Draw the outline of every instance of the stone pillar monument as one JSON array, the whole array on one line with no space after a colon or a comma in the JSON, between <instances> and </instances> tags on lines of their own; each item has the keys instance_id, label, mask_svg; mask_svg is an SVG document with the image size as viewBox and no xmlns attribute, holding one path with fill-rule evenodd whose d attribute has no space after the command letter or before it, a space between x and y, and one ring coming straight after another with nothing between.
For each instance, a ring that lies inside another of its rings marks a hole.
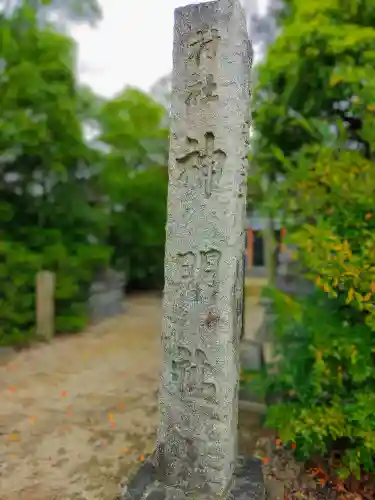
<instances>
[{"instance_id":1,"label":"stone pillar monument","mask_svg":"<svg viewBox=\"0 0 375 500\"><path fill-rule=\"evenodd\" d=\"M264 493L260 465L255 461L239 463L237 454L238 397L239 381L239 341L242 325L247 166L250 108L250 92L249 83L252 54L243 10L238 0L218 0L176 9L173 66L171 133L169 171L168 216L166 231L164 314L162 332L163 360L160 393L160 422L155 453L124 490L123 498L136 500L157 495L161 498L216 498L242 494L250 498L263 498ZM145 481L146 470L151 474L149 480Z\"/></svg>"}]
</instances>

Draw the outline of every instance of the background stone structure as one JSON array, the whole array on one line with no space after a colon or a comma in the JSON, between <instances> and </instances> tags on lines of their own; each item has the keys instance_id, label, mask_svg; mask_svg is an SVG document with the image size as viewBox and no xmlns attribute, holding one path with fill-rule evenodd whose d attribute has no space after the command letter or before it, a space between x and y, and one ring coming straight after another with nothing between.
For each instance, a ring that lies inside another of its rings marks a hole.
<instances>
[{"instance_id":1,"label":"background stone structure","mask_svg":"<svg viewBox=\"0 0 375 500\"><path fill-rule=\"evenodd\" d=\"M89 312L91 321L95 323L107 318L122 314L125 310L125 277L124 273L120 273L111 269L108 269L93 282L90 289L90 294L88 304Z\"/></svg>"},{"instance_id":2,"label":"background stone structure","mask_svg":"<svg viewBox=\"0 0 375 500\"><path fill-rule=\"evenodd\" d=\"M278 257L278 263L276 273L275 288L280 291L296 297L306 296L312 293L314 288L313 283L303 277L302 269L300 264L293 255L295 249L291 247L284 247L283 251L279 252ZM271 299L262 297L260 301L264 309L264 319L255 339L262 345L263 355L263 359L266 364L271 362L275 359L274 346L274 322L276 318Z\"/></svg>"}]
</instances>

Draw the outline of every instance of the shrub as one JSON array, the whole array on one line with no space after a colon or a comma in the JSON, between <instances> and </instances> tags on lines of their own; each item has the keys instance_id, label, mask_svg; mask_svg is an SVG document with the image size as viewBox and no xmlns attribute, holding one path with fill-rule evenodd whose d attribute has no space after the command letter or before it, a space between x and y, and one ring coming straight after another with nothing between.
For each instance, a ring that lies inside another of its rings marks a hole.
<instances>
[{"instance_id":1,"label":"shrub","mask_svg":"<svg viewBox=\"0 0 375 500\"><path fill-rule=\"evenodd\" d=\"M36 274L41 265L41 256L33 253L19 245L1 241L0 246L0 345L4 346L9 345L23 345L29 343L35 333L35 280Z\"/></svg>"},{"instance_id":2,"label":"shrub","mask_svg":"<svg viewBox=\"0 0 375 500\"><path fill-rule=\"evenodd\" d=\"M310 297L303 299L293 299L279 292L270 293L274 300L277 317L275 328L277 353L281 355L277 364L277 373L267 375L263 382L268 397L275 397L279 402L270 406L267 418L267 425L277 429L282 440L295 442L297 450L301 457L307 458L312 456L329 454L333 450L345 447L342 474L358 473L360 464L368 471L374 470L373 458L375 451L375 374L374 363L375 341L371 328L361 323L352 324L344 319L341 308L335 299L327 299L324 292L318 291Z\"/></svg>"},{"instance_id":3,"label":"shrub","mask_svg":"<svg viewBox=\"0 0 375 500\"><path fill-rule=\"evenodd\" d=\"M75 255L70 255L67 249L61 245L45 248L45 255L33 252L18 243L10 242L1 242L0 247L0 345L28 345L35 336L35 313L36 305L35 294L36 274L42 269L47 269L56 273L55 315L55 328L57 333L64 332L74 332L82 330L87 323L87 303L90 285L95 271L108 262L109 253L107 248L96 247L78 247Z\"/></svg>"},{"instance_id":4,"label":"shrub","mask_svg":"<svg viewBox=\"0 0 375 500\"><path fill-rule=\"evenodd\" d=\"M125 271L129 288L138 289L162 289L164 280L164 254L167 192L168 186L168 170L164 167L153 167L137 172L122 172L117 183L117 199L121 201L121 210L112 209L111 218L109 243L114 249L112 264L116 269Z\"/></svg>"},{"instance_id":5,"label":"shrub","mask_svg":"<svg viewBox=\"0 0 375 500\"><path fill-rule=\"evenodd\" d=\"M372 468L375 449L374 393L375 273L375 226L372 210L375 193L375 173L374 164L375 138L374 117L375 3L371 0L325 0L283 0L277 16L278 35L258 73L258 88L254 94L254 122L256 134L253 150L260 177L266 177L270 183L264 206L268 213L283 213L290 241L297 249L296 257L306 269L306 276L316 284L316 291L311 298L294 300L274 293L275 306L279 315L275 328L277 348L284 355L277 364L278 374L266 381L266 390L279 396L279 403L270 407L268 423L274 425L285 439L295 441L303 455L323 454L337 447L343 448L343 473L358 472L361 467Z\"/></svg>"},{"instance_id":6,"label":"shrub","mask_svg":"<svg viewBox=\"0 0 375 500\"><path fill-rule=\"evenodd\" d=\"M277 364L277 375L268 375L265 383L266 393L279 397L279 403L269 409L268 424L277 428L283 440L294 440L303 456L328 453L338 446L345 448L343 472L358 472L360 466L373 470L375 447L375 230L372 212L368 211L375 193L375 173L372 164L357 152L338 152L320 148L313 153L311 149L301 155L280 189L279 196L286 213L292 216L288 226L289 241L297 247L296 258L306 267L306 276L316 283L316 291L311 297L294 299L275 290L271 291L277 318L275 325L276 347L281 356Z\"/></svg>"}]
</instances>

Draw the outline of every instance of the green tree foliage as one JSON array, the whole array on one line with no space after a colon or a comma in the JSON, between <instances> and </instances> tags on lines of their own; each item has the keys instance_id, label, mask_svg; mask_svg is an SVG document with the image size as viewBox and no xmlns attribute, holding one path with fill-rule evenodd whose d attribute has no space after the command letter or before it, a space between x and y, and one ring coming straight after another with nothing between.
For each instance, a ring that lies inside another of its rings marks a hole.
<instances>
[{"instance_id":1,"label":"green tree foliage","mask_svg":"<svg viewBox=\"0 0 375 500\"><path fill-rule=\"evenodd\" d=\"M114 249L112 263L115 268L125 271L128 278L129 288L146 289L159 289L163 286L164 272L164 253L166 210L167 187L168 183L167 171L165 167L156 166L142 171L130 171L124 168L116 174L110 169L106 169L103 176L103 183L106 187L106 192L111 192L110 227L109 243Z\"/></svg>"},{"instance_id":2,"label":"green tree foliage","mask_svg":"<svg viewBox=\"0 0 375 500\"><path fill-rule=\"evenodd\" d=\"M264 206L283 212L290 240L297 248L296 256L306 268L306 275L316 283L316 291L310 299L295 299L273 291L278 320L276 324L277 346L282 356L278 364L278 374L267 378L267 391L277 393L282 401L270 408L268 423L279 429L283 439L297 442L297 448L306 455L322 454L338 447L345 450L341 474L359 473L360 468L374 469L375 439L375 366L375 222L372 211L375 192L374 154L375 150L375 3L371 0L287 0L278 17L280 35L270 48L265 62L259 69L259 83L254 96L256 137L254 147L254 160L261 176L266 176L272 184ZM276 176L281 174L285 181L276 183Z\"/></svg>"},{"instance_id":3,"label":"green tree foliage","mask_svg":"<svg viewBox=\"0 0 375 500\"><path fill-rule=\"evenodd\" d=\"M17 283L17 278L7 273L16 272L16 266L12 268L11 263L14 259L12 252L18 249L25 255L26 250L39 258L39 268L44 267L57 272L57 328L65 331L80 328L84 323L85 298L93 267L104 263L109 257L108 250L97 244L104 235L104 218L97 212L93 214L89 200L90 180L84 174L90 170L90 152L83 140L82 128L77 115L78 99L74 73L75 48L71 40L47 28L43 29L38 28L36 12L27 6L20 6L10 18L0 18L0 56L3 66L0 78L0 129L1 171L0 188L1 240L14 243L3 248L4 266L3 277ZM3 301L4 316L23 314L18 308L19 302ZM19 279L33 284L35 276L26 277L20 275ZM95 244L88 243L90 235L96 240ZM81 313L78 319L77 310L79 303ZM2 335L8 335L6 327ZM8 307L13 311L8 314Z\"/></svg>"},{"instance_id":4,"label":"green tree foliage","mask_svg":"<svg viewBox=\"0 0 375 500\"><path fill-rule=\"evenodd\" d=\"M86 312L89 287L96 273L109 264L127 271L131 282L139 286L150 287L162 284L167 177L166 160L168 132L162 124L165 110L146 95L133 89L128 89L114 99L109 101L97 96L88 87L79 87L76 80L76 48L73 41L52 24L40 23L40 8L58 9L62 4L58 2L34 2L24 1L0 13L0 323L0 344L24 343L33 337L35 326L35 276L38 270L47 269L56 272L56 331L72 332L82 329L87 321ZM64 8L73 9L78 3L64 3Z\"/></svg>"},{"instance_id":5,"label":"green tree foliage","mask_svg":"<svg viewBox=\"0 0 375 500\"><path fill-rule=\"evenodd\" d=\"M94 26L102 17L102 13L100 5L97 0L0 0L0 10L7 18L15 14L13 13L23 6L30 8L36 15L39 27L51 23L56 27L65 31L69 23L87 23Z\"/></svg>"},{"instance_id":6,"label":"green tree foliage","mask_svg":"<svg viewBox=\"0 0 375 500\"><path fill-rule=\"evenodd\" d=\"M105 168L100 175L102 192L109 194L107 203L110 214L110 243L115 249L113 260L115 266L126 270L130 287L145 288L161 287L163 280L163 269L166 211L166 202L168 178L166 166L167 162L168 130L164 128L166 110L140 91L129 88L112 100L104 104L99 115L100 131L99 141L106 145L108 151L105 155Z\"/></svg>"},{"instance_id":7,"label":"green tree foliage","mask_svg":"<svg viewBox=\"0 0 375 500\"><path fill-rule=\"evenodd\" d=\"M168 131L162 126L166 111L163 107L139 90L128 88L112 100L105 103L100 112L100 125L101 131L99 140L109 146L111 161L118 161L118 168L125 167L136 170L158 165L166 165L167 157Z\"/></svg>"}]
</instances>

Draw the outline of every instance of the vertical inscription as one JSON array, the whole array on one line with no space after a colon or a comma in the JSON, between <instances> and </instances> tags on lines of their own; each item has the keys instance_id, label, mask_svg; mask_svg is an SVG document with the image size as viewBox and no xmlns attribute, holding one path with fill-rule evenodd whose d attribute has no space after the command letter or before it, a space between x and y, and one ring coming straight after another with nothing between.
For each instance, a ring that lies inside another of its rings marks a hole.
<instances>
[{"instance_id":1,"label":"vertical inscription","mask_svg":"<svg viewBox=\"0 0 375 500\"><path fill-rule=\"evenodd\" d=\"M249 151L250 137L249 133L250 129L250 120L246 120L243 125L243 131L244 141L246 149L246 154L241 158L243 163L243 167L240 172L239 188L238 195L239 198L245 198L247 191L247 179L249 164Z\"/></svg>"},{"instance_id":2,"label":"vertical inscription","mask_svg":"<svg viewBox=\"0 0 375 500\"><path fill-rule=\"evenodd\" d=\"M206 26L205 28L196 32L191 38L188 43L188 57L187 61L188 65L192 62L195 66L191 76L193 80L187 85L185 103L188 107L200 104L205 104L209 102L217 101L219 97L216 93L217 85L213 74L210 70L211 62L216 58L219 42L221 38L219 32L216 28L210 28ZM203 69L202 66L205 66L206 71L210 73L203 78L201 77Z\"/></svg>"},{"instance_id":3,"label":"vertical inscription","mask_svg":"<svg viewBox=\"0 0 375 500\"><path fill-rule=\"evenodd\" d=\"M248 160L248 156L246 155L241 158L244 166L237 175L236 190L238 198L246 198L247 192L247 182Z\"/></svg>"},{"instance_id":4,"label":"vertical inscription","mask_svg":"<svg viewBox=\"0 0 375 500\"><path fill-rule=\"evenodd\" d=\"M207 436L209 445L207 449L208 455L206 458L206 462L208 466L212 469L220 471L222 465L222 461L225 456L223 450L223 443L221 442L222 438L221 434L217 431L216 427L214 427L207 431Z\"/></svg>"},{"instance_id":5,"label":"vertical inscription","mask_svg":"<svg viewBox=\"0 0 375 500\"><path fill-rule=\"evenodd\" d=\"M169 459L163 480L167 477L175 485L185 488L191 487L200 482L199 465L198 466L199 453L198 449L192 438L192 431L188 425L187 429L182 429L177 425L171 425L167 434L167 440L163 447L162 455L167 455Z\"/></svg>"},{"instance_id":6,"label":"vertical inscription","mask_svg":"<svg viewBox=\"0 0 375 500\"><path fill-rule=\"evenodd\" d=\"M207 357L203 350L199 349L191 350L186 347L177 346L177 356L172 360L171 367L172 380L173 386L177 389L178 393L182 399L202 399L209 403L217 404L216 395L216 386L213 380L213 368L208 361Z\"/></svg>"},{"instance_id":7,"label":"vertical inscription","mask_svg":"<svg viewBox=\"0 0 375 500\"><path fill-rule=\"evenodd\" d=\"M200 484L202 494L207 486L204 481L208 468L214 473L209 473L210 480L215 483L220 483L220 478L217 477L217 472L221 472L221 462L225 456L220 441L221 436L219 432L210 430L212 425L211 420L203 424L193 425L193 423L187 424L183 424L180 420L179 423L170 426L167 435L167 440L159 448L159 459L166 455L173 459L169 464L169 469L163 471L162 481L166 477L185 489L191 489ZM202 444L207 447L208 453L203 456L199 449Z\"/></svg>"},{"instance_id":8,"label":"vertical inscription","mask_svg":"<svg viewBox=\"0 0 375 500\"><path fill-rule=\"evenodd\" d=\"M215 135L211 132L207 132L204 137L204 144L203 148L198 148L199 142L191 138L187 138L187 142L189 146L194 145L191 150L176 159L181 168L178 178L184 181L185 185L191 187L199 187L203 188L205 197L210 198L214 189L218 188L223 169L224 164L227 156L225 152L215 146Z\"/></svg>"},{"instance_id":9,"label":"vertical inscription","mask_svg":"<svg viewBox=\"0 0 375 500\"><path fill-rule=\"evenodd\" d=\"M178 254L177 258L178 264L177 262L180 277L179 280L180 283L185 283L190 281L194 276L197 260L196 255L192 252L188 252L184 253Z\"/></svg>"},{"instance_id":10,"label":"vertical inscription","mask_svg":"<svg viewBox=\"0 0 375 500\"><path fill-rule=\"evenodd\" d=\"M195 35L191 38L188 44L189 51L188 60L193 61L198 68L201 64L205 59L211 60L215 58L217 53L218 45L221 38L218 29L214 28L210 28L206 27L206 28L202 30L198 30Z\"/></svg>"},{"instance_id":11,"label":"vertical inscription","mask_svg":"<svg viewBox=\"0 0 375 500\"><path fill-rule=\"evenodd\" d=\"M238 340L240 336L242 328L243 316L244 294L243 285L244 287L244 255L245 254L241 253L241 258L237 260L236 266L236 270L234 288L233 292L234 300L234 309L233 313L234 319L234 323L233 327L236 334L236 339Z\"/></svg>"},{"instance_id":12,"label":"vertical inscription","mask_svg":"<svg viewBox=\"0 0 375 500\"><path fill-rule=\"evenodd\" d=\"M197 253L189 252L181 253L177 254L177 278L175 282L177 285L188 284L195 294L195 300L198 302L205 301L205 302L214 300L217 294L217 275L221 258L221 252L215 249L210 249L207 251L201 251Z\"/></svg>"},{"instance_id":13,"label":"vertical inscription","mask_svg":"<svg viewBox=\"0 0 375 500\"><path fill-rule=\"evenodd\" d=\"M208 74L203 80L196 79L191 83L189 83L186 90L187 96L184 102L188 105L195 105L201 102L205 103L212 101L217 101L219 97L214 92L216 91L217 85L214 80L214 76L212 74Z\"/></svg>"},{"instance_id":14,"label":"vertical inscription","mask_svg":"<svg viewBox=\"0 0 375 500\"><path fill-rule=\"evenodd\" d=\"M241 198L245 198L247 193L247 176L246 172L241 172L240 176L238 192L238 197Z\"/></svg>"},{"instance_id":15,"label":"vertical inscription","mask_svg":"<svg viewBox=\"0 0 375 500\"><path fill-rule=\"evenodd\" d=\"M210 250L206 252L201 252L201 263L199 275L200 279L197 283L196 290L196 301L202 301L209 303L216 299L218 291L218 281L217 276L221 255L220 251L214 250ZM207 326L213 326L217 319L209 313L209 316L206 318Z\"/></svg>"}]
</instances>

